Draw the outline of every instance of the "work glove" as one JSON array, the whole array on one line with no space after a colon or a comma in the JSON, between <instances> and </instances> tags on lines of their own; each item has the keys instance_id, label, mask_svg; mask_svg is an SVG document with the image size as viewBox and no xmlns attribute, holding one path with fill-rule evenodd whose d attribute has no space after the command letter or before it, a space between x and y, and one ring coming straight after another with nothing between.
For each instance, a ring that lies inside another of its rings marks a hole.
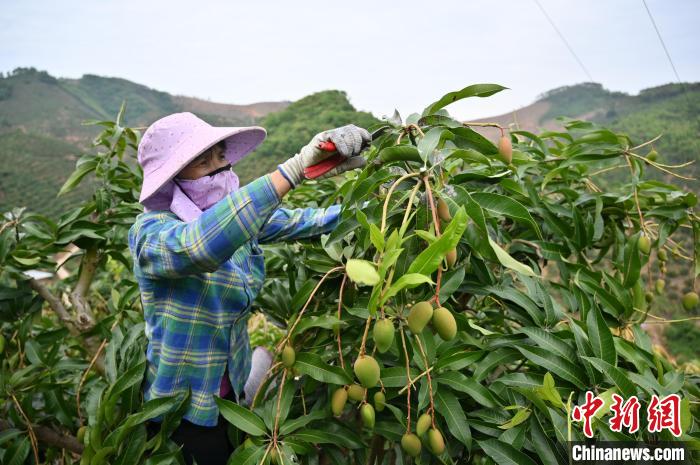
<instances>
[{"instance_id":1,"label":"work glove","mask_svg":"<svg viewBox=\"0 0 700 465\"><path fill-rule=\"evenodd\" d=\"M266 375L273 361L273 355L269 350L262 346L257 346L252 353L251 370L244 386L244 399L241 400L240 404L244 406L249 406L252 402L255 395Z\"/></svg>"},{"instance_id":2,"label":"work glove","mask_svg":"<svg viewBox=\"0 0 700 465\"><path fill-rule=\"evenodd\" d=\"M305 168L312 166L333 155L335 153L322 150L317 146L324 141L330 141L334 143L339 154L347 158L347 160L315 179L324 179L365 165L367 160L359 153L371 144L371 134L366 130L351 124L342 127L322 132L317 135L293 157L278 166L284 177L289 181L293 188L297 186L305 179L304 174Z\"/></svg>"}]
</instances>

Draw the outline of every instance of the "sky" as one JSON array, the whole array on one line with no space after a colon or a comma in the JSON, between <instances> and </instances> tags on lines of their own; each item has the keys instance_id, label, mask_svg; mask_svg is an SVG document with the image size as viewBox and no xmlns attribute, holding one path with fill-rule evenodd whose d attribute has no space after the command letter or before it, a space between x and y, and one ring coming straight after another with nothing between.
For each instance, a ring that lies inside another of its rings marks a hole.
<instances>
[{"instance_id":1,"label":"sky","mask_svg":"<svg viewBox=\"0 0 700 465\"><path fill-rule=\"evenodd\" d=\"M262 101L295 100L324 89L344 89L355 107L379 116L390 115L396 107L403 116L419 111L444 94L475 83L497 83L510 88L489 98L472 98L448 106L449 113L462 119L499 115L532 103L545 91L590 80L534 0L399 1L355 0L348 2L315 1L123 0L62 1L4 0L0 1L0 72L32 66L58 77L77 78L85 73L124 78L159 90L226 103L244 104ZM677 81L641 0L538 0L594 80L610 90L637 93L640 89ZM682 81L700 81L700 3L696 0L646 0Z\"/></svg>"}]
</instances>

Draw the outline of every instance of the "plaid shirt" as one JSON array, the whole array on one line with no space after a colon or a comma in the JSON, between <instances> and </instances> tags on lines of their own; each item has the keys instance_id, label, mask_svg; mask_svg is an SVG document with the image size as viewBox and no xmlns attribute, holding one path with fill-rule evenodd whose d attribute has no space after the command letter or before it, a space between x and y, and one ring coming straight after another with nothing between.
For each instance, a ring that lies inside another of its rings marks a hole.
<instances>
[{"instance_id":1,"label":"plaid shirt","mask_svg":"<svg viewBox=\"0 0 700 465\"><path fill-rule=\"evenodd\" d=\"M145 400L171 395L192 387L191 403L183 418L204 427L217 425L219 412L213 396L219 394L220 384L226 367L235 394L239 399L250 370L251 351L247 330L247 321L251 306L262 286L265 274L263 253L258 244L263 243L308 238L332 231L339 221L340 204L325 209L317 208L284 209L278 207L281 201L268 174L231 193L201 214L197 220L185 224L171 211L151 211L139 215L129 232L129 247L134 260L134 272L140 288L148 341L147 353L148 367L144 384Z\"/></svg>"}]
</instances>

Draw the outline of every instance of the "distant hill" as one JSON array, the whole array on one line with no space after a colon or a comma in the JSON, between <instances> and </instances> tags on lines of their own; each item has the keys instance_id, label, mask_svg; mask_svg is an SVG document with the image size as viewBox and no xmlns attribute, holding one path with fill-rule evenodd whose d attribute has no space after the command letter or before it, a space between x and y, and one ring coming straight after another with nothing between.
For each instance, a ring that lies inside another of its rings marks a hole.
<instances>
[{"instance_id":1,"label":"distant hill","mask_svg":"<svg viewBox=\"0 0 700 465\"><path fill-rule=\"evenodd\" d=\"M251 125L266 115L287 107L290 102L264 102L247 105L236 105L217 103L185 96L174 96L124 79L86 75L79 79L56 78L43 71L32 68L19 68L0 78L0 212L15 206L29 206L32 210L47 214L59 212L76 199L88 195L88 187L83 187L68 195L56 198L56 192L74 168L78 156L89 148L90 140L100 132L98 127L81 125L86 120L114 120L123 100L127 101L125 124L134 127L144 127L161 117L174 112L190 111L214 125Z\"/></svg>"}]
</instances>

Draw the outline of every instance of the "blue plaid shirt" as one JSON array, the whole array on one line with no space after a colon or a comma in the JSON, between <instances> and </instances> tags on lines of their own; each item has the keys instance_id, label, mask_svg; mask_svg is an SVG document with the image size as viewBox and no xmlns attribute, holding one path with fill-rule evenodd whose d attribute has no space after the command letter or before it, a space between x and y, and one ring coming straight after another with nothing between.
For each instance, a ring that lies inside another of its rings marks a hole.
<instances>
[{"instance_id":1,"label":"blue plaid shirt","mask_svg":"<svg viewBox=\"0 0 700 465\"><path fill-rule=\"evenodd\" d=\"M332 231L339 221L340 205L323 208L286 209L279 207L281 201L268 174L231 193L201 214L197 220L187 223L182 221L171 211L151 211L139 215L129 232L129 247L134 260L134 272L140 288L148 341L147 353L148 367L144 384L144 400L171 395L191 387L192 393L189 407L183 418L193 423L204 426L216 426L219 412L213 396L219 394L221 380L227 367L234 392L239 400L250 369L251 351L247 330L247 322L251 306L262 286L265 275L264 259L259 243L286 241L311 237Z\"/></svg>"}]
</instances>

